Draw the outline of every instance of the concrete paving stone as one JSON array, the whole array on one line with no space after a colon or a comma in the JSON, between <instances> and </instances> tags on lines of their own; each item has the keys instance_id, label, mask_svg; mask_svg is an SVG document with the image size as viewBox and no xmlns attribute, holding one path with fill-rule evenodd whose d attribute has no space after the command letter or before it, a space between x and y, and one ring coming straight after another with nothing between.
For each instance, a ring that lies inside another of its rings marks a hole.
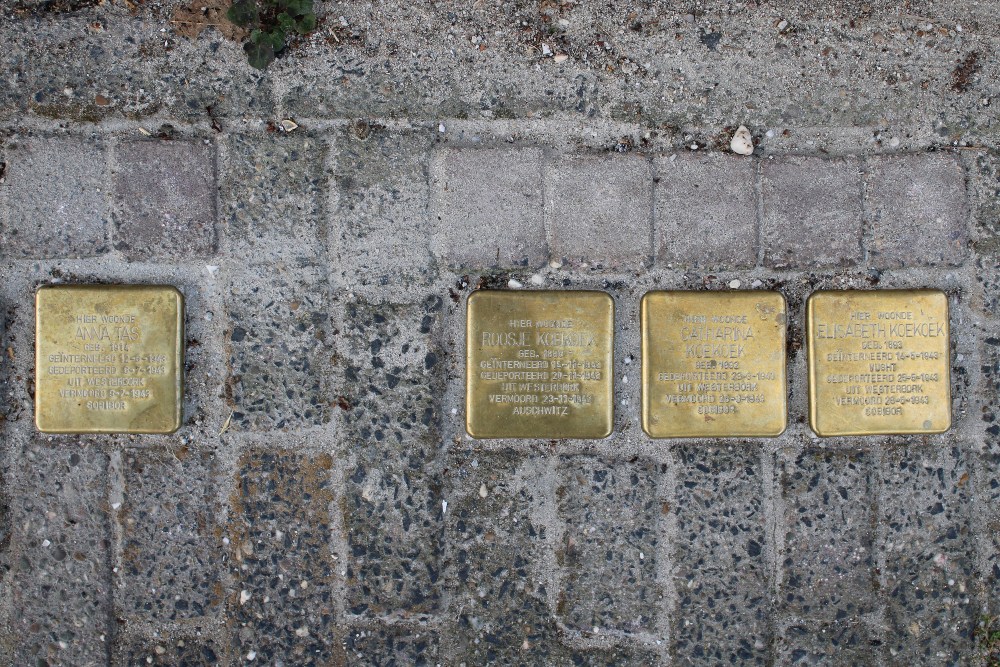
<instances>
[{"instance_id":1,"label":"concrete paving stone","mask_svg":"<svg viewBox=\"0 0 1000 667\"><path fill-rule=\"evenodd\" d=\"M441 149L433 155L431 171L431 212L434 231L432 246L435 254L448 265L473 270L494 267L539 267L547 260L543 214L543 152L536 148L469 148L465 149Z\"/></svg>"},{"instance_id":2,"label":"concrete paving stone","mask_svg":"<svg viewBox=\"0 0 1000 667\"><path fill-rule=\"evenodd\" d=\"M545 224L550 236L550 253L555 259L568 261L573 264L587 263L593 266L613 268L647 266L651 259L652 193L652 174L649 160L640 156L610 154L579 156L554 156L546 163L544 196Z\"/></svg>"},{"instance_id":3,"label":"concrete paving stone","mask_svg":"<svg viewBox=\"0 0 1000 667\"><path fill-rule=\"evenodd\" d=\"M151 665L155 667L214 667L225 661L225 652L214 640L204 637L187 637L175 639L167 637L154 639L135 639L126 643L121 652L122 658L115 663L124 667L147 667Z\"/></svg>"},{"instance_id":4,"label":"concrete paving stone","mask_svg":"<svg viewBox=\"0 0 1000 667\"><path fill-rule=\"evenodd\" d=\"M260 135L230 134L221 148L219 158L221 217L223 223L224 245L230 252L250 255L257 261L319 261L327 239L324 220L327 180L325 169L327 149L323 140L307 134L267 133Z\"/></svg>"},{"instance_id":5,"label":"concrete paving stone","mask_svg":"<svg viewBox=\"0 0 1000 667\"><path fill-rule=\"evenodd\" d=\"M912 446L889 450L884 467L880 511L884 542L879 550L885 554L884 587L887 593L888 648L900 663L923 664L943 659L947 663L960 662L970 646L977 612L972 596L978 585L975 569L974 537L971 533L971 478L962 453L956 446L930 453Z\"/></svg>"},{"instance_id":6,"label":"concrete paving stone","mask_svg":"<svg viewBox=\"0 0 1000 667\"><path fill-rule=\"evenodd\" d=\"M869 627L859 623L834 622L813 624L796 624L780 629L776 664L787 665L806 665L875 667L883 664L881 642Z\"/></svg>"},{"instance_id":7,"label":"concrete paving stone","mask_svg":"<svg viewBox=\"0 0 1000 667\"><path fill-rule=\"evenodd\" d=\"M13 597L12 631L16 645L14 665L103 665L108 663L112 634L111 529L109 517L107 456L95 447L72 443L53 448L32 444L19 454L18 472L22 486L28 492L19 495L12 510L13 539L20 557L10 578Z\"/></svg>"},{"instance_id":8,"label":"concrete paving stone","mask_svg":"<svg viewBox=\"0 0 1000 667\"><path fill-rule=\"evenodd\" d=\"M147 140L124 142L116 147L112 183L115 206L115 247L130 260L193 258L212 256L216 248L216 162L214 145L203 141L161 141Z\"/></svg>"},{"instance_id":9,"label":"concrete paving stone","mask_svg":"<svg viewBox=\"0 0 1000 667\"><path fill-rule=\"evenodd\" d=\"M389 458L385 461L363 460L351 469L346 485L345 524L350 557L347 569L347 603L350 613L372 617L394 614L431 613L437 610L440 599L441 550L443 524L440 483L433 475L423 473L407 463Z\"/></svg>"},{"instance_id":10,"label":"concrete paving stone","mask_svg":"<svg viewBox=\"0 0 1000 667\"><path fill-rule=\"evenodd\" d=\"M786 611L811 620L830 621L855 618L874 609L877 582L873 549L876 522L869 455L864 453L807 450L797 455L778 453L778 470L781 498L786 510L778 521L785 545L780 586L780 602Z\"/></svg>"},{"instance_id":11,"label":"concrete paving stone","mask_svg":"<svg viewBox=\"0 0 1000 667\"><path fill-rule=\"evenodd\" d=\"M185 445L170 451L134 450L123 454L124 494L119 519L122 530L122 566L117 574L120 607L129 618L151 623L192 619L214 616L223 600L219 553L222 544L215 521L217 505L213 500L215 464L213 454L192 452Z\"/></svg>"},{"instance_id":12,"label":"concrete paving stone","mask_svg":"<svg viewBox=\"0 0 1000 667\"><path fill-rule=\"evenodd\" d=\"M333 168L337 200L332 234L335 258L331 265L345 283L376 287L426 284L431 272L428 164L432 138L430 134L392 132L357 121L337 136Z\"/></svg>"},{"instance_id":13,"label":"concrete paving stone","mask_svg":"<svg viewBox=\"0 0 1000 667\"><path fill-rule=\"evenodd\" d=\"M347 600L351 613L378 616L393 612L428 613L436 609L440 599L440 561L443 524L440 485L432 471L440 442L437 427L440 416L441 379L437 371L441 362L435 337L440 327L441 300L435 296L415 305L352 303L347 306L338 343L338 359L344 370L343 399L345 438L349 442L354 462L346 474L345 522L350 553Z\"/></svg>"},{"instance_id":14,"label":"concrete paving stone","mask_svg":"<svg viewBox=\"0 0 1000 667\"><path fill-rule=\"evenodd\" d=\"M417 626L378 625L353 629L347 635L345 642L346 664L370 667L430 667L441 664L439 653L439 639L436 631Z\"/></svg>"},{"instance_id":15,"label":"concrete paving stone","mask_svg":"<svg viewBox=\"0 0 1000 667\"><path fill-rule=\"evenodd\" d=\"M657 467L649 462L628 463L579 457L563 457L560 461L557 494L559 513L566 525L564 541L557 553L557 559L565 570L563 589L560 594L559 612L567 625L576 630L592 631L594 627L625 632L650 631L654 625L658 610L663 604L662 593L656 579L658 543L658 518L662 513L662 504L657 498Z\"/></svg>"},{"instance_id":16,"label":"concrete paving stone","mask_svg":"<svg viewBox=\"0 0 1000 667\"><path fill-rule=\"evenodd\" d=\"M327 282L324 273L314 266L258 266L233 277L226 300L229 323L227 346L229 373L226 386L226 400L233 410L232 426L248 430L275 430L324 424L330 420L331 403L335 398L327 386L332 353Z\"/></svg>"},{"instance_id":17,"label":"concrete paving stone","mask_svg":"<svg viewBox=\"0 0 1000 667\"><path fill-rule=\"evenodd\" d=\"M233 518L230 531L233 592L230 602L231 650L239 665L256 659L258 664L326 665L342 650L335 636L334 612L336 603L332 586L334 562L329 542L333 527L330 514L335 497L330 478L334 462L330 455L311 456L288 451L268 451L250 450L240 457L233 490Z\"/></svg>"},{"instance_id":18,"label":"concrete paving stone","mask_svg":"<svg viewBox=\"0 0 1000 667\"><path fill-rule=\"evenodd\" d=\"M812 157L784 156L762 161L761 167L763 207L760 237L765 265L776 269L799 268L829 268L856 265L861 259L862 206L861 201L861 164L857 158L832 159Z\"/></svg>"},{"instance_id":19,"label":"concrete paving stone","mask_svg":"<svg viewBox=\"0 0 1000 667\"><path fill-rule=\"evenodd\" d=\"M107 252L109 207L106 183L107 150L100 139L92 138L23 136L10 140L0 147L0 162L6 164L0 194L0 257L23 258L80 258L97 256Z\"/></svg>"},{"instance_id":20,"label":"concrete paving stone","mask_svg":"<svg viewBox=\"0 0 1000 667\"><path fill-rule=\"evenodd\" d=\"M757 217L756 168L755 161L721 153L682 153L655 159L655 223L654 242L658 261L675 267L712 268L748 268L757 264Z\"/></svg>"},{"instance_id":21,"label":"concrete paving stone","mask_svg":"<svg viewBox=\"0 0 1000 667\"><path fill-rule=\"evenodd\" d=\"M968 226L969 208L964 170L957 155L945 153L873 156L867 160L866 193L866 212L869 220L871 238L868 244L868 262L875 266L896 268L923 265L955 266L962 263L968 254L969 234Z\"/></svg>"},{"instance_id":22,"label":"concrete paving stone","mask_svg":"<svg viewBox=\"0 0 1000 667\"><path fill-rule=\"evenodd\" d=\"M547 604L546 578L538 569L550 528L534 518L537 508L544 502L545 484L542 480L547 461L541 458L526 458L510 453L492 454L468 450L451 452L446 480L447 580L450 602L449 613L457 620L449 625L449 664L479 665L484 664L550 664L565 655L556 623Z\"/></svg>"},{"instance_id":23,"label":"concrete paving stone","mask_svg":"<svg viewBox=\"0 0 1000 667\"><path fill-rule=\"evenodd\" d=\"M443 355L438 342L441 326L442 300L434 295L417 304L375 304L361 301L347 305L341 332L337 339L337 360L343 369L344 421L359 445L373 450L378 458L391 448L404 458L411 456L409 442L431 435L439 424Z\"/></svg>"},{"instance_id":24,"label":"concrete paving stone","mask_svg":"<svg viewBox=\"0 0 1000 667\"><path fill-rule=\"evenodd\" d=\"M764 549L766 545L763 480L759 451L753 447L732 451L714 449L700 443L674 449L681 464L676 474L675 509L677 537L673 550L677 604L673 622L674 653L678 660L687 664L718 664L723 663L762 664L768 662L772 641L770 627L771 605Z\"/></svg>"}]
</instances>

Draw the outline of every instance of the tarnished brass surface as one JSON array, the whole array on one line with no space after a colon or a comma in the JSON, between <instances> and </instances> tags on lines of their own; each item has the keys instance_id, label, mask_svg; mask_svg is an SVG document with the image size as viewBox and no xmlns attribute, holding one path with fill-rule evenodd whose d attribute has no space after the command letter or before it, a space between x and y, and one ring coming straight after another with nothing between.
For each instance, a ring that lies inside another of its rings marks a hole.
<instances>
[{"instance_id":1,"label":"tarnished brass surface","mask_svg":"<svg viewBox=\"0 0 1000 667\"><path fill-rule=\"evenodd\" d=\"M614 304L609 294L593 291L478 291L469 296L467 307L466 429L471 436L479 438L603 438L611 434L613 417L613 360Z\"/></svg>"},{"instance_id":2,"label":"tarnished brass surface","mask_svg":"<svg viewBox=\"0 0 1000 667\"><path fill-rule=\"evenodd\" d=\"M810 421L813 431L822 436L926 433L944 433L951 424L949 317L947 296L939 290L878 290L874 291L824 291L813 293L807 304L807 335L809 374Z\"/></svg>"},{"instance_id":3,"label":"tarnished brass surface","mask_svg":"<svg viewBox=\"0 0 1000 667\"><path fill-rule=\"evenodd\" d=\"M763 291L695 292L690 291L654 291L646 294L641 301L642 369L642 421L645 432L653 438L743 436L776 436L784 431L787 421L786 392L786 302L781 294Z\"/></svg>"},{"instance_id":4,"label":"tarnished brass surface","mask_svg":"<svg viewBox=\"0 0 1000 667\"><path fill-rule=\"evenodd\" d=\"M36 293L36 374L35 415L37 428L45 433L171 433L180 427L181 419L183 351L183 296L172 286L123 285L42 286Z\"/></svg>"}]
</instances>

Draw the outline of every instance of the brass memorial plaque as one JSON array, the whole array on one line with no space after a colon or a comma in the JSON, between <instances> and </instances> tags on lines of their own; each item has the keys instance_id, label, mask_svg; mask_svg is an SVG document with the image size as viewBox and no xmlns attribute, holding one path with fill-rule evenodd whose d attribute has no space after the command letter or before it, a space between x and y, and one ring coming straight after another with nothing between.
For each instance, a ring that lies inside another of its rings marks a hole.
<instances>
[{"instance_id":1,"label":"brass memorial plaque","mask_svg":"<svg viewBox=\"0 0 1000 667\"><path fill-rule=\"evenodd\" d=\"M824 291L813 293L807 304L807 323L810 417L811 427L820 436L933 433L946 432L951 423L949 319L947 296L939 290L880 290L876 291Z\"/></svg>"},{"instance_id":2,"label":"brass memorial plaque","mask_svg":"<svg viewBox=\"0 0 1000 667\"><path fill-rule=\"evenodd\" d=\"M168 286L124 285L43 286L36 293L36 376L35 399L36 425L40 431L54 433L169 433L178 429L181 421L183 345L183 297L176 288Z\"/></svg>"},{"instance_id":3,"label":"brass memorial plaque","mask_svg":"<svg viewBox=\"0 0 1000 667\"><path fill-rule=\"evenodd\" d=\"M611 434L613 415L613 356L614 302L607 293L593 291L478 291L469 296L467 307L466 429L475 438L603 438Z\"/></svg>"},{"instance_id":4,"label":"brass memorial plaque","mask_svg":"<svg viewBox=\"0 0 1000 667\"><path fill-rule=\"evenodd\" d=\"M777 436L784 431L787 421L786 394L786 302L781 294L764 291L697 292L689 291L654 291L646 294L641 301L642 369L642 421L644 431L652 438L706 437L752 437Z\"/></svg>"}]
</instances>

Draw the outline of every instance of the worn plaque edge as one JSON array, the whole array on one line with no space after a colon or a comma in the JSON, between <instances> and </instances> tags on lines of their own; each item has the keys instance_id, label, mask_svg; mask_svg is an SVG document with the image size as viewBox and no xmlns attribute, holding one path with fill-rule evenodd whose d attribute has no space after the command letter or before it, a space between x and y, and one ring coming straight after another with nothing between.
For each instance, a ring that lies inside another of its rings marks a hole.
<instances>
[{"instance_id":1,"label":"worn plaque edge","mask_svg":"<svg viewBox=\"0 0 1000 667\"><path fill-rule=\"evenodd\" d=\"M951 346L951 328L950 324L951 308L947 294L942 289L930 288L895 288L882 290L819 290L811 293L806 302L806 327L804 335L807 358L807 374L809 409L809 425L816 435L824 438L887 435L914 435L925 434L932 435L945 433L951 429L953 422L951 372L952 355ZM948 345L948 358L945 368L948 409L947 420L943 428L932 430L917 429L913 430L902 429L890 431L872 431L868 430L824 432L817 427L818 415L818 407L815 392L814 373L816 369L812 345L813 313L813 299L818 296L829 294L838 294L847 292L866 293L918 293L939 295L943 298L945 307L945 323Z\"/></svg>"},{"instance_id":2,"label":"worn plaque edge","mask_svg":"<svg viewBox=\"0 0 1000 667\"><path fill-rule=\"evenodd\" d=\"M611 294L601 290L499 290L477 289L466 298L465 333L465 371L464 403L465 413L465 431L472 439L481 440L598 440L609 438L614 432L615 398L616 385L614 370L616 331L616 304ZM608 413L607 429L602 435L551 438L543 436L536 437L477 434L473 432L471 415L472 389L472 378L469 372L472 359L472 347L469 335L471 320L471 303L479 294L498 293L531 295L538 294L566 294L597 295L608 302L610 307L611 329L610 352L612 369Z\"/></svg>"},{"instance_id":3,"label":"worn plaque edge","mask_svg":"<svg viewBox=\"0 0 1000 667\"><path fill-rule=\"evenodd\" d=\"M185 331L184 327L185 313L185 301L183 293L174 285L162 284L112 284L89 283L85 284L58 284L42 285L35 292L35 370L36 380L34 408L36 429L42 433L74 435L109 434L168 435L176 432L182 426L182 419L184 388L184 351ZM176 388L174 420L167 430L156 430L144 429L127 431L114 429L95 429L83 431L72 429L56 429L44 428L41 422L42 413L40 409L41 395L37 390L37 373L41 365L40 334L40 322L39 311L40 301L44 292L62 290L99 289L125 291L168 290L173 292L177 300L177 346L175 350L177 384Z\"/></svg>"},{"instance_id":4,"label":"worn plaque edge","mask_svg":"<svg viewBox=\"0 0 1000 667\"><path fill-rule=\"evenodd\" d=\"M778 438L787 430L789 422L788 411L788 366L787 362L788 328L789 317L787 300L781 292L766 290L734 290L724 291L688 290L650 290L645 293L640 301L640 344L642 357L641 380L641 396L640 405L642 430L647 437L657 440L704 439L751 438ZM648 377L646 370L648 344L644 332L645 312L648 308L647 300L652 297L665 294L695 294L699 295L720 294L769 294L779 297L783 305L786 318L784 332L784 353L781 358L782 394L781 424L780 429L773 432L735 432L722 435L688 434L666 435L655 435L650 432L649 425L650 410L647 409Z\"/></svg>"}]
</instances>

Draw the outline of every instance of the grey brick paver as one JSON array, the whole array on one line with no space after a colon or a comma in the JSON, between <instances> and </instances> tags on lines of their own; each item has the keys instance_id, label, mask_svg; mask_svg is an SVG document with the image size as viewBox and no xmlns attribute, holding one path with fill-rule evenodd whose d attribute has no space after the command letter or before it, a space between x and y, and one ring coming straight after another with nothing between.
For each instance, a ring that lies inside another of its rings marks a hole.
<instances>
[{"instance_id":1,"label":"grey brick paver","mask_svg":"<svg viewBox=\"0 0 1000 667\"><path fill-rule=\"evenodd\" d=\"M855 265L861 260L861 164L857 158L827 158L782 156L764 160L761 166L763 207L760 233L764 264L776 269L799 268L827 268Z\"/></svg>"},{"instance_id":2,"label":"grey brick paver","mask_svg":"<svg viewBox=\"0 0 1000 667\"><path fill-rule=\"evenodd\" d=\"M705 154L680 153L655 160L657 182L655 190L655 250L659 261L664 264L680 267L715 268L747 268L757 264L757 219L756 168L754 160L719 153Z\"/></svg>"},{"instance_id":3,"label":"grey brick paver","mask_svg":"<svg viewBox=\"0 0 1000 667\"><path fill-rule=\"evenodd\" d=\"M964 171L958 157L951 154L878 155L867 160L868 172L866 180L866 206L871 228L871 238L868 248L870 262L875 265L894 268L927 265L950 266L960 264L968 254L968 208Z\"/></svg>"},{"instance_id":4,"label":"grey brick paver","mask_svg":"<svg viewBox=\"0 0 1000 667\"><path fill-rule=\"evenodd\" d=\"M116 162L112 180L116 207L115 247L131 260L147 260L153 257L207 257L215 252L216 194L214 145L194 141L138 141L120 144L115 150Z\"/></svg>"},{"instance_id":5,"label":"grey brick paver","mask_svg":"<svg viewBox=\"0 0 1000 667\"><path fill-rule=\"evenodd\" d=\"M548 160L545 176L545 218L551 241L550 252L555 259L606 267L636 267L648 264L651 253L650 240L652 220L651 202L652 176L649 160L641 157L597 155L593 156L558 156Z\"/></svg>"},{"instance_id":6,"label":"grey brick paver","mask_svg":"<svg viewBox=\"0 0 1000 667\"><path fill-rule=\"evenodd\" d=\"M0 153L0 160L5 166L3 182L0 186L0 257L33 258L77 258L98 256L108 251L108 190L106 182L107 152L103 141L96 139L25 137L8 143Z\"/></svg>"},{"instance_id":7,"label":"grey brick paver","mask_svg":"<svg viewBox=\"0 0 1000 667\"><path fill-rule=\"evenodd\" d=\"M447 264L470 269L496 267L540 266L547 258L543 217L542 150L534 148L441 149L433 157L431 170L433 242L434 253Z\"/></svg>"}]
</instances>

